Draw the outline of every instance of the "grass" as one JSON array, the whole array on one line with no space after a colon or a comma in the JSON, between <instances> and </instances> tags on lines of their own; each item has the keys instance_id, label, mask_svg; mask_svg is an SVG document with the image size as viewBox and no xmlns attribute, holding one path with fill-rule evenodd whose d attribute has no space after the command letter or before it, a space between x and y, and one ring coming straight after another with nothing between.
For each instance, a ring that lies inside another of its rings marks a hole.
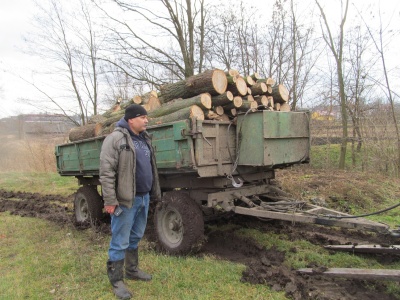
<instances>
[{"instance_id":1,"label":"grass","mask_svg":"<svg viewBox=\"0 0 400 300\"><path fill-rule=\"evenodd\" d=\"M77 232L74 228L60 227L43 220L30 218L23 218L5 213L0 213L0 240L1 244L0 253L2 260L0 267L0 299L113 299L112 291L105 272L105 263L107 259L108 238L102 237L90 230ZM133 291L136 299L286 299L282 293L272 292L266 285L252 285L240 282L241 274L245 266L215 259L211 257L198 258L194 257L188 257L182 258L163 255L150 250L144 250L140 252L141 262L141 267L153 274L153 280L149 282L126 282Z\"/></svg>"},{"instance_id":2,"label":"grass","mask_svg":"<svg viewBox=\"0 0 400 300\"><path fill-rule=\"evenodd\" d=\"M61 176L57 173L48 172L48 173L40 172L0 172L0 188L9 191L20 191L45 194L57 194L65 196L71 195L73 193L78 189L77 179L73 177L65 177Z\"/></svg>"}]
</instances>

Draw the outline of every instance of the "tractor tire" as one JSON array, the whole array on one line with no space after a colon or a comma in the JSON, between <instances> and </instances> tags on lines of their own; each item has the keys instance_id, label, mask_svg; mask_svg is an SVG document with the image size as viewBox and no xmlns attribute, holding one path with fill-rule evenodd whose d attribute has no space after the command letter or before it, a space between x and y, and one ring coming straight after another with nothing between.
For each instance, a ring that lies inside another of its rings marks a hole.
<instances>
[{"instance_id":1,"label":"tractor tire","mask_svg":"<svg viewBox=\"0 0 400 300\"><path fill-rule=\"evenodd\" d=\"M165 194L161 202L157 204L154 215L154 223L158 244L163 251L173 255L184 255L196 252L200 250L205 240L204 235L204 221L202 211L198 204L185 193L177 191L173 191Z\"/></svg>"},{"instance_id":2,"label":"tractor tire","mask_svg":"<svg viewBox=\"0 0 400 300\"><path fill-rule=\"evenodd\" d=\"M103 216L103 201L96 188L96 186L87 185L79 188L75 196L74 202L74 206L75 218L78 223L86 223L95 224L102 220Z\"/></svg>"}]
</instances>

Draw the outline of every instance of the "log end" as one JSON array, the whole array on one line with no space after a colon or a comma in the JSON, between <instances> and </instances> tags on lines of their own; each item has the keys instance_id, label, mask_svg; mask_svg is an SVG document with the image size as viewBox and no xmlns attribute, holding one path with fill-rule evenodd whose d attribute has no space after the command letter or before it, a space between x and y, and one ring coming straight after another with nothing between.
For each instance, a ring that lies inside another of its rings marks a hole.
<instances>
[{"instance_id":1,"label":"log end","mask_svg":"<svg viewBox=\"0 0 400 300\"><path fill-rule=\"evenodd\" d=\"M227 78L224 71L217 69L213 71L212 78L212 82L214 89L216 93L221 94L225 93L227 88L228 82Z\"/></svg>"}]
</instances>

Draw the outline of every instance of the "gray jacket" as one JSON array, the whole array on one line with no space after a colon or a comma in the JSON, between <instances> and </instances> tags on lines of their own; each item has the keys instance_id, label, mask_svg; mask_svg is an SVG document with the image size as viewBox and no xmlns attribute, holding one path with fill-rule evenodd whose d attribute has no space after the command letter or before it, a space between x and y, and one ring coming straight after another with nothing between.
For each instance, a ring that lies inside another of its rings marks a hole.
<instances>
[{"instance_id":1,"label":"gray jacket","mask_svg":"<svg viewBox=\"0 0 400 300\"><path fill-rule=\"evenodd\" d=\"M122 205L130 208L133 204L133 200L136 193L136 180L135 176L136 166L135 148L129 133L126 128L117 127L112 133L107 136L103 142L100 157L100 180L102 187L102 192L104 205ZM153 183L150 195L152 198L161 199L161 193L155 157L154 150L151 146L151 141L146 131L145 134L146 142L151 150L151 160L153 175Z\"/></svg>"}]
</instances>

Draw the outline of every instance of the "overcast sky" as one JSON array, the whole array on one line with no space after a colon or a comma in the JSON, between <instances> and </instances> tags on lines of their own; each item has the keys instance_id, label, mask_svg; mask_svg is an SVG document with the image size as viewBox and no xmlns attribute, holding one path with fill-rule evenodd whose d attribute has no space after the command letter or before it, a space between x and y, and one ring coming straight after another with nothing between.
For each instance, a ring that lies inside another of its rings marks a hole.
<instances>
[{"instance_id":1,"label":"overcast sky","mask_svg":"<svg viewBox=\"0 0 400 300\"><path fill-rule=\"evenodd\" d=\"M30 70L40 67L34 57L23 54L18 48L23 48L23 41L22 37L30 31L32 15L35 10L33 0L0 0L0 118L8 116L14 116L23 113L29 113L34 112L34 108L25 105L19 100L22 98L34 97L36 90L18 77L20 76L29 80L32 78ZM399 11L400 1L390 0L381 0L380 2L383 7L390 7L391 12L393 10ZM273 3L273 0L251 0L251 4L258 3L264 5L267 3ZM400 30L400 19L397 12L394 23L398 30ZM400 56L400 46L396 45L397 50L396 65L400 65L398 59ZM332 4L333 0L319 0L325 5ZM366 3L364 0L353 0L352 2ZM374 3L379 3L379 1L374 1Z\"/></svg>"}]
</instances>

